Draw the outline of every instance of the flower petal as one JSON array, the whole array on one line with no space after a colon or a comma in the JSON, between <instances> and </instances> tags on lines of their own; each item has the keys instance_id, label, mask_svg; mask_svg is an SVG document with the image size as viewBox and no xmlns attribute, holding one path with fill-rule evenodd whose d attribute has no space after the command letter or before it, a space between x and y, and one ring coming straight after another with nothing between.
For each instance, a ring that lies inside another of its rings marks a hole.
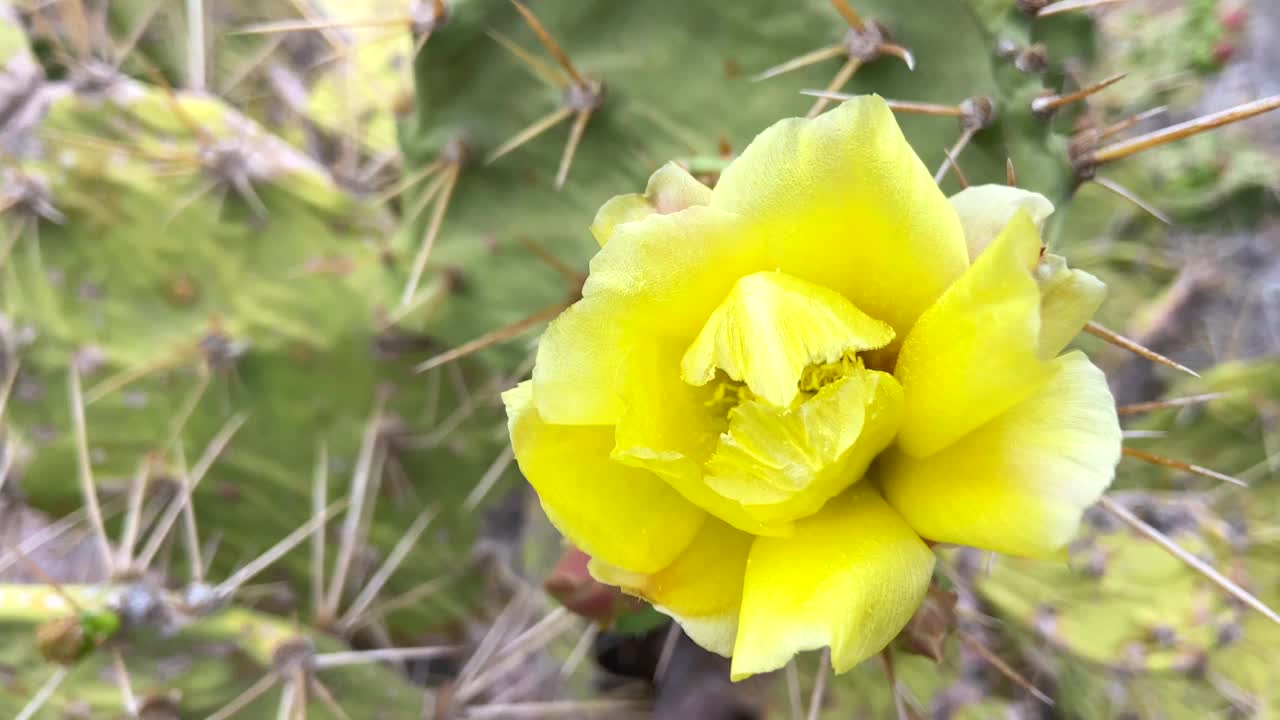
<instances>
[{"instance_id":1,"label":"flower petal","mask_svg":"<svg viewBox=\"0 0 1280 720\"><path fill-rule=\"evenodd\" d=\"M540 339L532 375L537 412L548 422L570 425L609 425L615 423L622 411L622 402L618 390L619 373L625 360L626 327L617 321L615 306L602 296L581 299L552 321Z\"/></svg>"},{"instance_id":2,"label":"flower petal","mask_svg":"<svg viewBox=\"0 0 1280 720\"><path fill-rule=\"evenodd\" d=\"M652 572L664 567L682 553L704 522L705 512L687 502L669 486L651 473L611 461L609 455L614 443L614 428L605 426L563 426L546 423L534 408L532 383L525 382L503 394L508 416L512 444L519 467L537 492L549 519L564 535L590 555L634 572Z\"/></svg>"},{"instance_id":3,"label":"flower petal","mask_svg":"<svg viewBox=\"0 0 1280 720\"><path fill-rule=\"evenodd\" d=\"M821 512L796 524L795 534L787 539L757 538L748 557L741 612L731 671L734 680L783 667L796 652L830 645L832 665L841 673L885 647L907 623L925 596L934 563L933 553L868 483L861 483L828 503Z\"/></svg>"},{"instance_id":4,"label":"flower petal","mask_svg":"<svg viewBox=\"0 0 1280 720\"><path fill-rule=\"evenodd\" d=\"M1121 433L1112 397L1103 374L1082 353L1072 352L1051 361L1053 375L1041 391L940 453L921 460L890 450L876 469L887 499L919 534L931 540L968 545L1013 555L1042 556L1051 555L1073 538L1084 509L1094 503L1111 482L1121 451Z\"/></svg>"},{"instance_id":5,"label":"flower petal","mask_svg":"<svg viewBox=\"0 0 1280 720\"><path fill-rule=\"evenodd\" d=\"M1106 285L1096 277L1084 271L1067 267L1065 259L1053 254L1045 254L1036 270L1036 276L1041 292L1040 357L1047 359L1057 355L1074 339L1099 309L1105 298L1107 290Z\"/></svg>"},{"instance_id":6,"label":"flower petal","mask_svg":"<svg viewBox=\"0 0 1280 720\"><path fill-rule=\"evenodd\" d=\"M676 163L668 162L650 177L646 190L643 194L629 194L616 196L605 203L598 212L591 226L590 230L601 247L605 246L618 225L642 219L653 213L667 214L676 212L695 205L709 205L711 197L711 189L704 185Z\"/></svg>"},{"instance_id":7,"label":"flower petal","mask_svg":"<svg viewBox=\"0 0 1280 720\"><path fill-rule=\"evenodd\" d=\"M835 362L846 354L883 347L895 337L893 329L864 313L836 291L778 272L758 272L740 278L707 320L682 360L682 375L686 382L700 386L714 380L718 368L732 379L745 382L753 392L777 408L789 408L800 391L799 382L807 366Z\"/></svg>"},{"instance_id":8,"label":"flower petal","mask_svg":"<svg viewBox=\"0 0 1280 720\"><path fill-rule=\"evenodd\" d=\"M592 258L590 275L583 289L583 298L553 322L540 341L533 379L538 410L545 420L559 424L605 425L615 423L624 408L617 389L630 382L620 374L631 346L650 342L656 336L678 337L687 344L740 276L763 268L763 246L734 214L697 206L670 215L655 214L616 227L607 245Z\"/></svg>"},{"instance_id":9,"label":"flower petal","mask_svg":"<svg viewBox=\"0 0 1280 720\"><path fill-rule=\"evenodd\" d=\"M1032 394L1044 381L1048 373L1040 355L1040 291L1033 275L1041 245L1034 223L1026 213L1020 211L972 267L920 318L903 345L895 371L905 393L904 418L897 443L904 452L921 458L935 453Z\"/></svg>"},{"instance_id":10,"label":"flower petal","mask_svg":"<svg viewBox=\"0 0 1280 720\"><path fill-rule=\"evenodd\" d=\"M644 598L661 611L676 619L695 642L707 649L725 656L732 654L742 593L744 572L753 537L714 519L708 519L685 551L672 563L658 572L647 575L627 572L594 559L589 568L598 581L621 587L624 592Z\"/></svg>"},{"instance_id":11,"label":"flower petal","mask_svg":"<svg viewBox=\"0 0 1280 720\"><path fill-rule=\"evenodd\" d=\"M873 459L892 442L898 427L903 399L901 389L890 374L859 368L825 387L795 410L781 410L762 402L742 403L730 413L729 427L707 465L707 483L718 492L742 503L747 515L765 523L794 521L819 511L825 503L861 478Z\"/></svg>"},{"instance_id":12,"label":"flower petal","mask_svg":"<svg viewBox=\"0 0 1280 720\"><path fill-rule=\"evenodd\" d=\"M791 530L789 523L765 523L750 516L739 503L717 493L706 484L703 469L727 423L723 413L713 412L711 406L712 388L687 385L679 378L680 345L655 339L648 344L633 347L627 361L625 372L630 381L622 390L624 410L618 422L612 456L617 462L651 471L667 482L687 500L742 531L763 535L788 535Z\"/></svg>"},{"instance_id":13,"label":"flower petal","mask_svg":"<svg viewBox=\"0 0 1280 720\"><path fill-rule=\"evenodd\" d=\"M1054 205L1041 194L1005 185L989 184L965 188L948 199L963 225L970 262L975 261L978 256L999 234L1019 210L1026 212L1038 228L1043 228L1044 221L1054 212Z\"/></svg>"},{"instance_id":14,"label":"flower petal","mask_svg":"<svg viewBox=\"0 0 1280 720\"><path fill-rule=\"evenodd\" d=\"M761 133L722 174L712 196L712 206L739 213L769 239L769 267L839 291L866 313L892 325L901 341L917 317L963 272L967 264L963 231L955 214L927 170L906 141L885 101L877 96L857 97L814 119L785 119Z\"/></svg>"}]
</instances>

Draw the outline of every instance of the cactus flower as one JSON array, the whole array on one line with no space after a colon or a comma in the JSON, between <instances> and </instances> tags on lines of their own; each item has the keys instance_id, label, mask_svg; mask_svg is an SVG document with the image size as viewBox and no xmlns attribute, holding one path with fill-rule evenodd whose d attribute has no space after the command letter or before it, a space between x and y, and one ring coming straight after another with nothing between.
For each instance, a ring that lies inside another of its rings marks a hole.
<instances>
[{"instance_id":1,"label":"cactus flower","mask_svg":"<svg viewBox=\"0 0 1280 720\"><path fill-rule=\"evenodd\" d=\"M734 679L782 667L798 651L828 646L837 673L878 652L900 632L924 599L934 566L933 543L966 545L1021 556L1055 556L1076 532L1082 513L1110 484L1120 453L1120 429L1104 375L1081 352L1061 352L1099 306L1104 288L1096 279L1043 252L1038 226L1053 209L1041 195L1002 186L974 187L946 199L904 138L884 100L859 97L817 118L783 120L759 135L709 189L674 164L655 172L645 194L616 197L601 209L591 229L600 244L580 299L550 325L540 342L532 379L504 394L515 456L554 525L592 557L591 574L671 614L698 644L731 658Z\"/></svg>"}]
</instances>

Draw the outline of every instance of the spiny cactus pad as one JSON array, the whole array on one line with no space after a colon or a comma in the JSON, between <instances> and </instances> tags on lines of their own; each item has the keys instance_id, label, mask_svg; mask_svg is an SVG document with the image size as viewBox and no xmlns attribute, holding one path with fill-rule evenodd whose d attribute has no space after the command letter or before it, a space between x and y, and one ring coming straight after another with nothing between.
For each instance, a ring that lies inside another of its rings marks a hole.
<instances>
[{"instance_id":1,"label":"spiny cactus pad","mask_svg":"<svg viewBox=\"0 0 1280 720\"><path fill-rule=\"evenodd\" d=\"M379 244L387 219L360 207L337 188L320 166L214 99L169 93L122 77L94 96L61 88L39 128L38 152L20 167L24 176L41 178L64 223L10 218L8 227L26 223L4 271L3 309L16 327L33 329L12 405L13 421L32 453L21 486L36 505L64 512L80 504L66 371L74 363L84 378L91 466L104 494L121 494L146 452L161 452L155 479L180 477L172 450L180 447L193 464L211 437L231 418L242 412L246 422L197 492L195 506L203 531L225 536L212 570L225 573L308 519L313 466L320 446L329 448L334 498L352 471L361 437L379 387L392 396L378 434L389 479L372 529L373 543L386 551L425 506L441 508L427 541L417 544L393 585L402 589L437 575L459 558L450 548L468 547L473 518L459 506L495 455L498 420L491 406L462 398L487 378L425 379L410 372L410 363L435 345L409 320L399 325L379 317L398 290L381 263ZM294 577L305 577L306 559L287 561ZM430 435L454 412L459 428ZM193 398L196 403L184 427L175 427ZM201 372L210 375L207 390L199 394ZM135 372L140 380L111 388ZM163 439L177 433L171 449Z\"/></svg>"}]
</instances>

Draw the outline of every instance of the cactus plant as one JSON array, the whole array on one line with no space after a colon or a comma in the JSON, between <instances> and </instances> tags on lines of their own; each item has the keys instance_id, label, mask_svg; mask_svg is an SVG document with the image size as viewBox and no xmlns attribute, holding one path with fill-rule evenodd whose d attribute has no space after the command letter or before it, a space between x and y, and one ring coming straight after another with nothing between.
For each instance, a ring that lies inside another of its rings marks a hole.
<instances>
[{"instance_id":1,"label":"cactus plant","mask_svg":"<svg viewBox=\"0 0 1280 720\"><path fill-rule=\"evenodd\" d=\"M64 516L84 506L88 477L118 557L127 533L139 477L149 477L138 517L172 521L164 542L141 539L127 557L150 556L148 579L171 605L182 588L211 586L345 497L357 505L329 525L329 537L356 538L338 553L349 579L313 605L314 559L291 551L264 571L288 589L275 604L232 598L167 634L126 631L73 636L75 663L48 708L82 696L96 714L122 711L111 658L124 657L140 698L173 699L182 715L212 713L280 664L279 642L303 637L314 652L344 652L353 640L409 645L475 617L479 583L467 560L487 498L510 472L494 392L526 372L530 344L509 341L537 327L577 295L594 244L586 226L606 198L635 190L664 162L675 158L706 181L761 128L824 102L799 91L876 92L897 102L904 132L948 193L967 183L1015 181L1060 205L1048 235L1055 250L1112 282L1104 323L1126 322L1175 277L1171 269L1133 272L1166 243L1160 226L1103 190L1096 156L1105 122L1179 95L1141 80L1188 66L1120 10L1097 26L1086 13L1045 13L1046 2L999 0L764 3L511 3L506 0L325 2L306 3L308 18L237 2L199 11L214 44L202 61L212 90L279 42L306 94L281 103L258 78L225 98L164 86L193 84L192 51L207 49L171 37L193 27L188 13L149 2L112 2L92 32L125 37L151 18L136 55L116 68L75 53L75 24L47 9L8 14L1 27L5 215L0 243L0 481L4 495ZM961 610L996 614L1000 626L948 641L941 664L895 651L896 694L872 662L834 684L828 706L833 717L857 707L880 717L897 703L954 717L983 717L1020 707L1028 694L971 645L987 641L1074 717L1154 705L1173 714L1222 712L1221 679L1251 699L1244 712L1268 706L1261 649L1274 629L1126 530L1106 525L1086 536L1069 568L1006 561L969 576L976 593ZM1252 148L1219 167L1225 140L1198 138L1182 149L1103 171L1185 223L1213 223L1214 211L1275 184L1273 157ZM1141 428L1171 433L1147 447L1236 473L1263 466L1275 414L1234 399L1151 416ZM1248 570L1251 590L1275 607L1264 528L1278 509L1269 490L1245 512L1229 494L1211 508L1226 517L1243 511L1257 546L1241 553L1204 526L1175 540ZM333 671L332 688L352 717L416 712L415 688L394 667ZM25 636L81 628L59 593L40 583L0 585L0 624ZM359 592L384 563L394 571L378 600L448 582L448 588L356 630L341 616L374 603ZM59 670L28 644L12 645L0 662L21 669L0 695L0 714ZM117 611L139 568L120 565L64 590L94 611ZM1137 493L1169 485L1168 472L1126 464L1121 483L1142 513L1199 497L1203 482L1171 500ZM1104 77L1097 55L1142 67L1126 83L1144 90L1100 93L1088 108L1067 96ZM1210 48L1219 35L1199 1L1161 26ZM560 555L536 522L515 559L535 579ZM1257 398L1272 377L1262 367L1225 370L1185 392L1244 386ZM402 168L390 190L360 195L380 168ZM190 553L184 528L219 541L211 558ZM1037 600L1049 587L1061 596L1051 631ZM475 656L499 673L512 672L482 640ZM1124 225L1129 242L1090 246L1086 241ZM283 702L274 690L244 712L264 716ZM1194 655L1202 678L1174 678L1172 669ZM240 32L283 22L299 27L286 35ZM175 499L199 476L189 515ZM1220 643L1237 616L1247 641ZM1154 594L1147 578L1188 592ZM559 612L542 629L574 627ZM793 58L820 59L784 73Z\"/></svg>"}]
</instances>

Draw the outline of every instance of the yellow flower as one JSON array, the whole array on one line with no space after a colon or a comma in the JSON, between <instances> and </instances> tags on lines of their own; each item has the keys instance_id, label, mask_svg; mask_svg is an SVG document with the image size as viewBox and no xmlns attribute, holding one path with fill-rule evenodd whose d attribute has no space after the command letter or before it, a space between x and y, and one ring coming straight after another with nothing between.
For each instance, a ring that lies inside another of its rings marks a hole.
<instances>
[{"instance_id":1,"label":"yellow flower","mask_svg":"<svg viewBox=\"0 0 1280 720\"><path fill-rule=\"evenodd\" d=\"M1038 225L1053 209L1041 195L1002 186L974 187L946 199L903 137L884 101L863 96L813 120L785 119L759 135L710 190L673 164L656 172L645 194L616 197L602 208L591 228L600 245L580 300L551 324L541 341L532 379L505 394L515 455L554 525L592 557L591 571L598 579L645 598L679 621L694 641L731 658L734 679L779 668L797 652L829 645L835 670L844 671L883 648L903 627L923 599L935 562L928 542L963 544L1016 555L1053 556L1073 537L1083 511L1109 486L1120 452L1120 429L1104 376L1079 352L1059 354L1099 306L1105 288L1096 279L1043 252Z\"/></svg>"}]
</instances>

